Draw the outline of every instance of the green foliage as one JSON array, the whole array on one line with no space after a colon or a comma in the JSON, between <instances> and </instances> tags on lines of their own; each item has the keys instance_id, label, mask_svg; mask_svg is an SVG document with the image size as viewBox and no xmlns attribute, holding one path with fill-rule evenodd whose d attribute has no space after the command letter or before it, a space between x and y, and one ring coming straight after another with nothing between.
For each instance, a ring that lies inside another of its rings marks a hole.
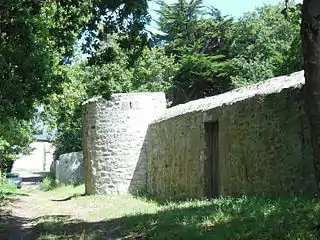
<instances>
[{"instance_id":1,"label":"green foliage","mask_svg":"<svg viewBox=\"0 0 320 240\"><path fill-rule=\"evenodd\" d=\"M0 2L0 84L0 169L9 170L17 155L24 152L28 148L31 132L30 128L25 121L30 120L35 112L35 104L41 104L51 94L58 96L66 96L60 92L69 88L68 83L64 84L66 71L63 65L70 62L76 41L82 38L83 42L83 51L91 53L93 61L96 57L95 51L102 51L99 42L104 41L109 34L116 32L124 36L119 42L124 49L131 48L130 57L135 58L146 43L146 35L143 30L145 25L149 20L147 12L147 0L133 0L124 2L120 0L112 1L108 0L88 1L71 0L67 1L34 1L6 0ZM72 119L70 110L79 112L80 101L72 102L70 107L67 99L50 99L50 101L60 104L56 101L64 100L63 106L57 107L62 115L51 121L58 120L60 125L67 117L69 122L62 124L66 130L62 135L58 135L58 139L64 139L66 134L74 142L79 142L79 125L80 119L76 117ZM80 97L76 89L74 99ZM60 140L60 148L64 147L64 142ZM101 54L103 61L107 54ZM75 144L74 149L80 148Z\"/></svg>"},{"instance_id":2,"label":"green foliage","mask_svg":"<svg viewBox=\"0 0 320 240\"><path fill-rule=\"evenodd\" d=\"M120 42L124 48L141 49L146 43L146 35L143 31L145 25L149 20L147 12L147 0L134 0L124 3L120 0L112 1L108 0L88 1L32 1L9 0L0 2L0 22L1 28L0 33L0 79L1 83L0 94L0 118L11 117L17 117L21 119L26 119L32 117L34 101L41 101L50 93L57 92L63 79L59 65L68 61L73 54L73 46L80 37L84 37L84 50L93 54L92 58L96 58L93 50L98 50L102 47L97 40L104 41L109 33L118 32L123 36ZM138 51L131 50L132 56Z\"/></svg>"},{"instance_id":3,"label":"green foliage","mask_svg":"<svg viewBox=\"0 0 320 240\"><path fill-rule=\"evenodd\" d=\"M113 61L109 62L98 62L94 65L91 64L89 59L89 65L85 69L86 74L83 82L86 87L87 97L98 96L102 96L108 99L112 93L117 92L128 92L132 86L130 81L131 75L127 68L128 60L127 51L121 49L117 41L121 37L114 35L110 36L108 42L103 43L103 47L101 51L96 53L97 56L104 55L106 48L113 56Z\"/></svg>"},{"instance_id":4,"label":"green foliage","mask_svg":"<svg viewBox=\"0 0 320 240\"><path fill-rule=\"evenodd\" d=\"M165 91L171 86L172 78L177 69L177 64L174 63L173 57L167 57L162 48L151 48L153 49L144 48L144 49L140 57L136 60L134 64L130 64L130 53L121 49L117 42L118 36L115 35L110 37L107 43L105 43L105 48L112 49L112 53L114 56L113 61L93 66L87 66L85 69L85 77L84 81L88 97L100 95L107 98L113 93L123 93L133 91Z\"/></svg>"},{"instance_id":5,"label":"green foliage","mask_svg":"<svg viewBox=\"0 0 320 240\"><path fill-rule=\"evenodd\" d=\"M212 56L204 54L192 54L188 55L184 55L182 59L179 61L181 66L178 73L174 77L174 81L173 85L179 92L174 99L176 103L181 103L196 99L210 96L230 90L232 86L226 78L227 74L225 70L230 67L230 63L227 61L223 61L224 56L220 55ZM180 99L183 97L185 99Z\"/></svg>"},{"instance_id":6,"label":"green foliage","mask_svg":"<svg viewBox=\"0 0 320 240\"><path fill-rule=\"evenodd\" d=\"M175 62L173 56L167 57L163 48L159 47L155 47L151 49L145 48L142 54L135 64L130 70L132 74L131 81L131 89L134 91L138 91L142 92L147 91L152 92L161 91L166 92L172 85L173 78L178 70L179 66Z\"/></svg>"},{"instance_id":7,"label":"green foliage","mask_svg":"<svg viewBox=\"0 0 320 240\"><path fill-rule=\"evenodd\" d=\"M104 48L97 55L105 53L104 49L107 48L113 52L115 56L113 62L101 63L94 65L89 65L86 61L78 62L71 66L67 66L63 68L63 72L66 79L62 84L62 93L58 92L53 94L49 97L41 114L41 118L45 123L49 124L51 129L56 129L56 131L53 143L55 147L55 154L58 158L60 154L82 150L82 106L82 102L89 98L97 96L102 96L108 99L112 93L117 93L133 91L165 91L171 86L172 78L177 68L173 58L166 57L162 48L155 48L151 49L145 48L141 56L134 64L130 66L130 54L126 51L122 49L116 41L118 37L114 35L104 44Z\"/></svg>"},{"instance_id":8,"label":"green foliage","mask_svg":"<svg viewBox=\"0 0 320 240\"><path fill-rule=\"evenodd\" d=\"M287 74L301 69L302 65L300 34L299 36L301 6L288 2L287 6L286 17L281 14L285 7L284 3L275 6L267 5L256 9L256 11L246 13L237 21L222 15L220 11L212 7L206 10L202 7L202 0L189 1L181 0L174 4L167 4L163 1L159 1L160 6L158 23L160 31L165 34L155 36L155 43L165 48L167 54L172 54L181 68L174 77L171 94L175 104L221 93L230 89L258 82L276 76Z\"/></svg>"},{"instance_id":9,"label":"green foliage","mask_svg":"<svg viewBox=\"0 0 320 240\"><path fill-rule=\"evenodd\" d=\"M160 0L156 2L160 5L160 10L156 11L159 15L159 19L157 21L159 28L159 30L165 34L158 35L154 36L165 43L167 50L179 56L178 48L183 47L187 45L186 43L191 43L197 39L197 34L196 30L198 26L199 17L204 14L202 3L202 0L193 0L189 2L185 0L180 0L173 4L168 4L164 1Z\"/></svg>"},{"instance_id":10,"label":"green foliage","mask_svg":"<svg viewBox=\"0 0 320 240\"><path fill-rule=\"evenodd\" d=\"M56 180L54 174L50 174L50 172L48 175L44 177L44 178L41 182L39 186L39 189L42 191L51 191L57 188L59 185Z\"/></svg>"},{"instance_id":11,"label":"green foliage","mask_svg":"<svg viewBox=\"0 0 320 240\"><path fill-rule=\"evenodd\" d=\"M55 141L56 155L64 153L81 150L82 125L81 112L81 103L86 99L96 96L102 96L108 99L112 93L139 91L165 91L169 99L173 100L173 104L183 103L191 100L214 95L227 91L233 88L257 82L274 76L281 75L300 69L301 65L300 56L299 19L291 17L286 19L280 14L285 5L259 7L255 12L247 13L237 21L225 16L218 10L214 8L203 8L201 0L188 1L180 0L174 4L168 4L159 0L160 7L158 24L160 29L164 34L152 36L156 46L150 49L144 48L139 58L132 62L132 57L137 49L142 49L139 45L131 49L122 47L127 38L124 31L116 35L107 30L109 25L97 24L98 35L90 31L82 37L90 36L89 42L95 41L94 47L97 47L93 57L87 61L77 62L72 66L59 68L59 74L65 77L65 83L59 83L59 88L64 90L51 95L46 105L45 110L46 121L49 121L52 127L57 129ZM143 36L135 39L141 43ZM92 19L91 13L86 17ZM86 18L80 21L87 22Z\"/></svg>"},{"instance_id":12,"label":"green foliage","mask_svg":"<svg viewBox=\"0 0 320 240\"><path fill-rule=\"evenodd\" d=\"M21 154L26 154L31 151L30 144L33 140L32 134L34 130L31 123L29 121L25 121L14 119L9 119L6 121L2 121L0 125L0 171L7 172L11 170L14 160L16 160L17 156Z\"/></svg>"},{"instance_id":13,"label":"green foliage","mask_svg":"<svg viewBox=\"0 0 320 240\"><path fill-rule=\"evenodd\" d=\"M240 198L221 198L208 201L191 201L179 203L172 203L162 206L160 210L153 214L141 214L121 219L121 224L125 230L123 234L132 234L136 236L146 236L147 238L166 239L216 239L220 240L229 239L297 239L311 239L316 240L318 235L318 225L320 221L319 214L319 205L317 201L312 199L284 198L267 198L244 197Z\"/></svg>"},{"instance_id":14,"label":"green foliage","mask_svg":"<svg viewBox=\"0 0 320 240\"><path fill-rule=\"evenodd\" d=\"M33 104L35 100L42 100L45 95L57 90L56 87L60 80L58 75L53 74L53 67L55 64L55 60L50 54L42 39L47 37L40 30L45 27L38 17L40 17L40 6L24 1L14 0L12 1L2 1L0 4L0 23L1 27L0 34L0 79L1 83L0 94L0 115L2 120L8 117L14 117L22 119L30 118L32 115ZM41 35L43 38L37 37Z\"/></svg>"},{"instance_id":15,"label":"green foliage","mask_svg":"<svg viewBox=\"0 0 320 240\"><path fill-rule=\"evenodd\" d=\"M81 108L81 104L87 97L85 85L83 83L84 74L83 67L80 63L75 65L63 67L66 78L61 87L63 89L62 93L53 93L47 100L43 110L40 114L39 120L45 123L45 125L49 125L49 131L56 131L53 139L53 143L55 147L55 155L57 156L64 153L77 151L81 150L81 135L82 127Z\"/></svg>"},{"instance_id":16,"label":"green foliage","mask_svg":"<svg viewBox=\"0 0 320 240\"><path fill-rule=\"evenodd\" d=\"M236 86L242 86L258 82L275 76L284 75L301 69L302 66L301 61L300 40L299 29L300 27L298 19L286 19L281 13L284 7L283 3L275 6L271 6L267 5L263 7L257 8L255 12L248 12L236 22L234 22L229 32L230 45L229 48L232 59L232 80Z\"/></svg>"},{"instance_id":17,"label":"green foliage","mask_svg":"<svg viewBox=\"0 0 320 240\"><path fill-rule=\"evenodd\" d=\"M17 188L15 184L11 183L6 180L5 176L1 174L1 168L0 170L0 201L2 197L3 196L9 194L11 194L17 192Z\"/></svg>"},{"instance_id":18,"label":"green foliage","mask_svg":"<svg viewBox=\"0 0 320 240\"><path fill-rule=\"evenodd\" d=\"M172 84L171 95L174 104L183 103L192 100L221 93L231 89L231 83L228 74L228 70L230 67L230 63L226 46L226 31L232 23L232 19L222 16L220 12L214 8L209 8L208 12L203 8L201 0L189 1L181 0L176 3L171 5L167 4L163 1L159 1L160 7L159 13L160 15L158 23L160 31L165 34L155 36L156 42L161 45L164 45L167 54L174 56L176 61L179 65L179 69L174 76Z\"/></svg>"},{"instance_id":19,"label":"green foliage","mask_svg":"<svg viewBox=\"0 0 320 240\"><path fill-rule=\"evenodd\" d=\"M301 3L297 3L297 5L294 1L286 0L285 1L285 7L281 12L285 17L287 19L296 24L300 24L301 23L302 13L302 5Z\"/></svg>"}]
</instances>

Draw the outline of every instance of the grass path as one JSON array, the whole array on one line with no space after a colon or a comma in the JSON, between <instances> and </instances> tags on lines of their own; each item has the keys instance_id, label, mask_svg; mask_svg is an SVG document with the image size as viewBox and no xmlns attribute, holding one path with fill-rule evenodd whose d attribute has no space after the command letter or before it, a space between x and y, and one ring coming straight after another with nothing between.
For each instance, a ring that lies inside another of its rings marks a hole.
<instances>
[{"instance_id":1,"label":"grass path","mask_svg":"<svg viewBox=\"0 0 320 240\"><path fill-rule=\"evenodd\" d=\"M17 196L9 196L6 200L6 204L0 209L2 214L6 216L7 224L3 224L1 229L5 229L4 234L0 236L0 240L41 239L121 239L121 233L116 229L119 227L112 224L106 223L106 220L120 218L127 214L154 213L159 209L155 203L143 202L130 196L86 196L82 196L83 190L82 186L76 188L69 186L60 188L54 191L44 192L32 190Z\"/></svg>"},{"instance_id":2,"label":"grass path","mask_svg":"<svg viewBox=\"0 0 320 240\"><path fill-rule=\"evenodd\" d=\"M213 239L218 240L239 239L265 239L316 240L320 239L320 203L316 199L282 198L223 198L212 201L191 201L180 203L174 203L162 204L144 199L127 196L82 196L83 190L82 186L76 188L69 186L46 192L42 192L34 190L25 193L29 195L9 196L0 205L0 240L7 240L77 240L132 239L174 239Z\"/></svg>"}]
</instances>

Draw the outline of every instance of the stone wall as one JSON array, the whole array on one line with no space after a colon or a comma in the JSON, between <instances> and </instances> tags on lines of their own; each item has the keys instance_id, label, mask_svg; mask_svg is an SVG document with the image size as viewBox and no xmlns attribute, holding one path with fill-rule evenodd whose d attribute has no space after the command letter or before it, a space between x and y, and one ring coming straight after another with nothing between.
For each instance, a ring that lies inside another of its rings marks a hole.
<instances>
[{"instance_id":1,"label":"stone wall","mask_svg":"<svg viewBox=\"0 0 320 240\"><path fill-rule=\"evenodd\" d=\"M148 175L147 188L149 193L161 197L186 198L213 197L220 195L240 195L244 194L273 195L290 195L311 194L315 189L312 161L312 155L308 125L303 108L302 93L304 81L303 72L299 72L288 76L277 77L261 83L212 97L194 101L168 109L165 113L152 122L149 127L147 151L148 155ZM218 126L216 138L216 148L212 148L212 134L210 126Z\"/></svg>"},{"instance_id":2,"label":"stone wall","mask_svg":"<svg viewBox=\"0 0 320 240\"><path fill-rule=\"evenodd\" d=\"M196 197L204 195L204 181L203 177L204 173L203 163L204 159L203 150L204 140L202 118L201 112L193 112L188 114L185 114L152 124L149 128L148 133L148 143L147 147L148 153L148 192L155 196L179 198L190 197Z\"/></svg>"},{"instance_id":3,"label":"stone wall","mask_svg":"<svg viewBox=\"0 0 320 240\"><path fill-rule=\"evenodd\" d=\"M129 192L132 193L146 188L147 174L147 158L145 148L147 140L146 135L149 123L154 120L157 116L163 113L166 108L166 101L164 93L130 93L126 94L113 94L109 100L98 98L90 99L83 104L83 119L84 123L83 136L83 147L84 155L86 194L118 193L121 194Z\"/></svg>"},{"instance_id":4,"label":"stone wall","mask_svg":"<svg viewBox=\"0 0 320 240\"><path fill-rule=\"evenodd\" d=\"M76 152L64 154L60 155L58 160L56 161L55 162L55 169L56 179L60 182L66 184L80 184L84 183L84 172L83 155L82 151L80 152Z\"/></svg>"}]
</instances>

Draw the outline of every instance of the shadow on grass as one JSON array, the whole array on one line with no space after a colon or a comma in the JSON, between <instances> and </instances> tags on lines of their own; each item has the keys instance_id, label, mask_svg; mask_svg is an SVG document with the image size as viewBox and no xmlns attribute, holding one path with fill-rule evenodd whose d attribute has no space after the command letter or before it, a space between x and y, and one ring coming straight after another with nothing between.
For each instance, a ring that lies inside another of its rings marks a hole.
<instances>
[{"instance_id":1,"label":"shadow on grass","mask_svg":"<svg viewBox=\"0 0 320 240\"><path fill-rule=\"evenodd\" d=\"M61 199L52 199L49 201L58 202L62 202L71 200L73 198L83 197L87 195L84 193L82 194L74 194L68 197Z\"/></svg>"},{"instance_id":2,"label":"shadow on grass","mask_svg":"<svg viewBox=\"0 0 320 240\"><path fill-rule=\"evenodd\" d=\"M171 204L181 204L187 201L193 201L191 200L193 199L187 200L184 197L183 199L171 198L164 197L154 196L145 192L145 191L138 191L132 194L131 195L137 199L140 200L148 202L152 202L156 203L161 206L165 206Z\"/></svg>"},{"instance_id":3,"label":"shadow on grass","mask_svg":"<svg viewBox=\"0 0 320 240\"><path fill-rule=\"evenodd\" d=\"M20 195L24 195L26 194L8 193L2 193L0 196L0 239L6 240L10 240L21 239L20 230L21 227L24 222L27 221L26 219L14 216L12 214L11 210L13 202L20 200L14 196ZM25 229L26 232L29 229Z\"/></svg>"},{"instance_id":4,"label":"shadow on grass","mask_svg":"<svg viewBox=\"0 0 320 240\"><path fill-rule=\"evenodd\" d=\"M181 204L170 204L166 206L160 211L154 214L145 214L126 216L120 218L97 222L87 222L68 219L58 220L54 218L48 218L44 217L34 228L32 239L37 239L41 236L49 236L54 239L78 239L80 238L89 240L112 239L211 239L219 240L234 239L302 239L315 240L320 238L319 225L320 227L320 204L315 200L302 199L252 198L228 198L203 202L205 201L188 202Z\"/></svg>"},{"instance_id":5,"label":"shadow on grass","mask_svg":"<svg viewBox=\"0 0 320 240\"><path fill-rule=\"evenodd\" d=\"M12 226L14 225L13 223L15 220L11 214L12 213L8 210L4 209L0 206L0 239L9 239L10 235L12 235Z\"/></svg>"},{"instance_id":6,"label":"shadow on grass","mask_svg":"<svg viewBox=\"0 0 320 240\"><path fill-rule=\"evenodd\" d=\"M1 194L0 197L0 240L16 240L20 239L27 240L35 240L32 236L32 226L28 223L35 222L41 222L43 217L31 219L23 217L19 217L12 214L12 210L15 205L20 201L19 195L28 195L26 194L6 193L8 194ZM68 219L70 219L70 215L56 215L52 216L47 216L44 218L48 219L53 218L59 221L64 222Z\"/></svg>"},{"instance_id":7,"label":"shadow on grass","mask_svg":"<svg viewBox=\"0 0 320 240\"><path fill-rule=\"evenodd\" d=\"M0 196L0 200L3 198L11 196L29 196L29 194L24 193L20 192L16 191L18 192L1 192Z\"/></svg>"}]
</instances>

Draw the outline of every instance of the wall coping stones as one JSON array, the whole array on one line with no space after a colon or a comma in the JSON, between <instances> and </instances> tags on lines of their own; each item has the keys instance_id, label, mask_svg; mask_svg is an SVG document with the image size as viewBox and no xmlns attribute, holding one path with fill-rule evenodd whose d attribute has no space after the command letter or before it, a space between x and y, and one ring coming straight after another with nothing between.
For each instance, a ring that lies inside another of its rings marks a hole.
<instances>
[{"instance_id":1,"label":"wall coping stones","mask_svg":"<svg viewBox=\"0 0 320 240\"><path fill-rule=\"evenodd\" d=\"M129 93L115 93L111 95L110 100L108 100L106 99L101 96L99 96L88 99L82 103L82 105L86 105L92 103L102 101L102 102L113 101L116 99L134 98L137 97L141 98L141 97L160 96L160 97L166 93L162 92L131 92Z\"/></svg>"},{"instance_id":2,"label":"wall coping stones","mask_svg":"<svg viewBox=\"0 0 320 240\"><path fill-rule=\"evenodd\" d=\"M239 102L252 97L261 95L261 96L270 94L280 92L285 89L292 88L302 88L305 82L304 75L304 71L300 71L288 75L276 77L267 80L259 83L244 87L239 88L222 94L196 100L167 109L164 113L155 119L151 124L164 121L168 119L172 118L189 113L194 112L204 112L209 110L215 108L219 107L223 105L231 105L237 102Z\"/></svg>"}]
</instances>

